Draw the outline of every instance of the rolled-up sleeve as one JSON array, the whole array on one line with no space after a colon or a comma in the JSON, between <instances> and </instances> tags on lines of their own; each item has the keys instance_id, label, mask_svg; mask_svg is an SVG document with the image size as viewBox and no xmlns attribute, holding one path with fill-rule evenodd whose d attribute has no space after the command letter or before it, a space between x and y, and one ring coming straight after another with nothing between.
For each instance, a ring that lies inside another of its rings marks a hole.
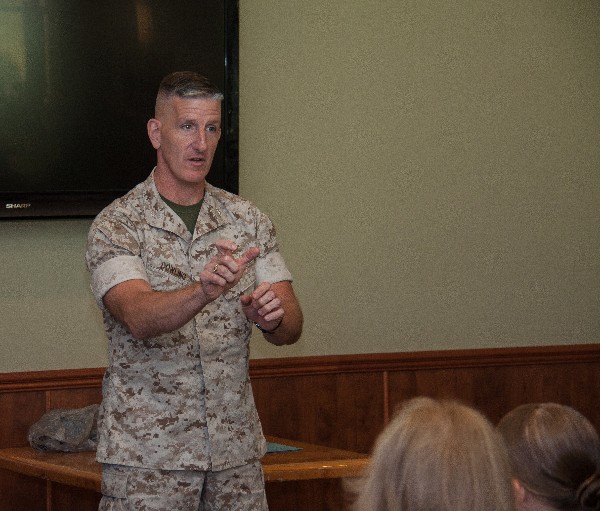
<instances>
[{"instance_id":1,"label":"rolled-up sleeve","mask_svg":"<svg viewBox=\"0 0 600 511\"><path fill-rule=\"evenodd\" d=\"M142 261L139 256L121 255L107 260L93 271L91 286L92 292L99 306L104 307L103 298L107 291L116 285L126 281L140 279L148 282L148 278Z\"/></svg>"},{"instance_id":2,"label":"rolled-up sleeve","mask_svg":"<svg viewBox=\"0 0 600 511\"><path fill-rule=\"evenodd\" d=\"M96 219L89 230L86 252L86 263L91 275L91 289L95 299L100 307L104 308L103 298L107 291L116 285L128 280L140 279L148 281L147 273L144 267L140 249L139 234L132 223L122 218L109 217L101 214Z\"/></svg>"},{"instance_id":3,"label":"rolled-up sleeve","mask_svg":"<svg viewBox=\"0 0 600 511\"><path fill-rule=\"evenodd\" d=\"M292 275L285 264L283 257L279 252L272 252L260 258L256 261L256 279L258 284L266 281L273 283L283 281L292 281Z\"/></svg>"},{"instance_id":4,"label":"rolled-up sleeve","mask_svg":"<svg viewBox=\"0 0 600 511\"><path fill-rule=\"evenodd\" d=\"M260 213L258 216L257 235L258 244L261 249L261 254L256 261L256 279L258 284L266 281L272 283L283 281L292 281L292 275L288 269L278 247L275 228L270 219L264 214Z\"/></svg>"}]
</instances>

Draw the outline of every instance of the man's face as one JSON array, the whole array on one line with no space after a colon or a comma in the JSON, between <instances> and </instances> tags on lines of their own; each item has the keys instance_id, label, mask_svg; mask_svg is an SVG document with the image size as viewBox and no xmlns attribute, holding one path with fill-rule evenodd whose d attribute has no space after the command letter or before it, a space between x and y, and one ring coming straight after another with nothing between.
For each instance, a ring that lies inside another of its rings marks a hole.
<instances>
[{"instance_id":1,"label":"man's face","mask_svg":"<svg viewBox=\"0 0 600 511\"><path fill-rule=\"evenodd\" d=\"M157 167L156 172L161 174L174 184L181 186L186 186L203 183L210 169L214 155L221 133L221 101L199 98L187 98L173 97L166 100L157 111L157 118L149 120L148 127L148 134L153 145L157 151Z\"/></svg>"}]
</instances>

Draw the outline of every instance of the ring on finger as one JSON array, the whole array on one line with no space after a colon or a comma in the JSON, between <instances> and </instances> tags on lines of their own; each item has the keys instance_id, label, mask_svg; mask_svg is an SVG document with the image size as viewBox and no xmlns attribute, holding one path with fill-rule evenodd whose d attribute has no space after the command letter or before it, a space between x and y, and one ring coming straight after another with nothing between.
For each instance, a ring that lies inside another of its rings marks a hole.
<instances>
[{"instance_id":1,"label":"ring on finger","mask_svg":"<svg viewBox=\"0 0 600 511\"><path fill-rule=\"evenodd\" d=\"M214 272L212 273L217 273L219 266L218 264L215 264L212 271Z\"/></svg>"}]
</instances>

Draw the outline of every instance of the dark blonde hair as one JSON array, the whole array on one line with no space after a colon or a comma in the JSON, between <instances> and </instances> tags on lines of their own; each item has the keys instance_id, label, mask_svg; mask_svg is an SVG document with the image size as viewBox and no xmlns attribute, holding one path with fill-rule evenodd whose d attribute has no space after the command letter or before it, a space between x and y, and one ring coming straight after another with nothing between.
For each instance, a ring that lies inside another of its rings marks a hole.
<instances>
[{"instance_id":1,"label":"dark blonde hair","mask_svg":"<svg viewBox=\"0 0 600 511\"><path fill-rule=\"evenodd\" d=\"M498 429L505 439L509 453L514 477L519 480L524 487L552 507L561 510L600 510L600 439L593 425L580 413L569 406L553 403L537 403L519 406L504 416L498 424Z\"/></svg>"},{"instance_id":2,"label":"dark blonde hair","mask_svg":"<svg viewBox=\"0 0 600 511\"><path fill-rule=\"evenodd\" d=\"M490 422L481 414L468 406L452 401L438 401L428 398L414 398L406 403L377 439L368 470L363 479L351 490L357 495L352 509L359 511L509 511L514 510L515 500L511 482L509 462L503 441Z\"/></svg>"}]
</instances>

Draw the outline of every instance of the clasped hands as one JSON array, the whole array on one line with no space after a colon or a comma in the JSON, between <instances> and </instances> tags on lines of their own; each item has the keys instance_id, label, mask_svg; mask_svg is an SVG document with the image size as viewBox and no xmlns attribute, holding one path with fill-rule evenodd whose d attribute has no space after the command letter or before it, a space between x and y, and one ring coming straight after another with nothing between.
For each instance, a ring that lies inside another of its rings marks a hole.
<instances>
[{"instance_id":1,"label":"clasped hands","mask_svg":"<svg viewBox=\"0 0 600 511\"><path fill-rule=\"evenodd\" d=\"M213 301L233 287L240 281L248 264L258 257L260 253L259 247L252 247L236 258L233 253L238 249L236 244L228 240L216 240L215 245L218 252L204 267L200 275L200 283L208 300ZM242 295L240 299L243 312L250 321L257 323L265 330L270 331L278 327L283 318L284 312L281 301L269 282L262 282L250 295Z\"/></svg>"}]
</instances>

